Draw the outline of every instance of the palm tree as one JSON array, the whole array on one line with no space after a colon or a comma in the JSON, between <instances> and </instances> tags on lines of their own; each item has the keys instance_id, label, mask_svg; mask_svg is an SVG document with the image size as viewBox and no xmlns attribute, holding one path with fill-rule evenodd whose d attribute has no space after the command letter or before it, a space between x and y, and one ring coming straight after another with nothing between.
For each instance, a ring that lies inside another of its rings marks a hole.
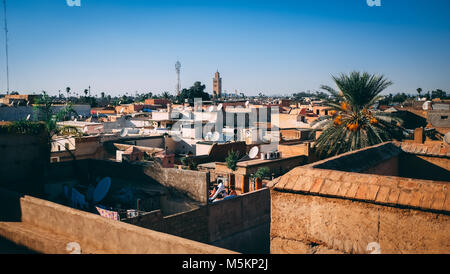
<instances>
[{"instance_id":1,"label":"palm tree","mask_svg":"<svg viewBox=\"0 0 450 274\"><path fill-rule=\"evenodd\" d=\"M171 97L171 96L169 92L166 91L162 93L161 96L163 99L170 99Z\"/></svg>"},{"instance_id":2,"label":"palm tree","mask_svg":"<svg viewBox=\"0 0 450 274\"><path fill-rule=\"evenodd\" d=\"M419 95L419 98L422 91L422 88L417 88L416 92L417 91Z\"/></svg>"},{"instance_id":3,"label":"palm tree","mask_svg":"<svg viewBox=\"0 0 450 274\"><path fill-rule=\"evenodd\" d=\"M385 89L393 83L387 80L384 76L370 75L367 73L353 72L348 75L341 74L339 77L332 77L340 91L337 91L328 86L320 87L331 94L331 99L326 100L326 104L329 108L329 115L322 117L315 123L321 125L324 130L317 140L315 146L320 157L327 157L362 148L394 139L395 137L399 138L399 128L401 120L390 114L369 109L378 101L384 97L378 95Z\"/></svg>"}]
</instances>

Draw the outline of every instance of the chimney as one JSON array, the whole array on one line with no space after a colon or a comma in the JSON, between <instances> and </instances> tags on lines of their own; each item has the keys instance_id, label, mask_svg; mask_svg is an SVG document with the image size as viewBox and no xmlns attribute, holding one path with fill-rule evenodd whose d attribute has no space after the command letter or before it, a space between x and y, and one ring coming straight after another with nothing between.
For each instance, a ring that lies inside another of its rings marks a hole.
<instances>
[{"instance_id":1,"label":"chimney","mask_svg":"<svg viewBox=\"0 0 450 274\"><path fill-rule=\"evenodd\" d=\"M414 142L417 143L424 143L425 138L424 129L423 127L419 128L416 128L414 132Z\"/></svg>"}]
</instances>

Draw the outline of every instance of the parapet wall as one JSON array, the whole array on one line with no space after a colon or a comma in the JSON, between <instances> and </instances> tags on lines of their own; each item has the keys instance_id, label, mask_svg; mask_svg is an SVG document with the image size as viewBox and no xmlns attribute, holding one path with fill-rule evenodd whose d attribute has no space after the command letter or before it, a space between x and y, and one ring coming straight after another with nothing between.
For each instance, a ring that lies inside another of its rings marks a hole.
<instances>
[{"instance_id":1,"label":"parapet wall","mask_svg":"<svg viewBox=\"0 0 450 274\"><path fill-rule=\"evenodd\" d=\"M293 253L297 254L326 253L350 253L363 254L370 253L367 249L370 243L378 243L381 254L430 253L441 253L448 254L450 250L450 217L446 215L427 212L416 210L390 207L349 200L309 195L305 195L272 191L271 253L278 254Z\"/></svg>"},{"instance_id":2,"label":"parapet wall","mask_svg":"<svg viewBox=\"0 0 450 274\"><path fill-rule=\"evenodd\" d=\"M0 222L0 235L19 244L41 253L67 253L66 244L73 241L80 245L82 253L163 254L201 254L230 253L230 251L190 240L142 228L121 222L112 220L93 214L77 210L57 204L28 196L20 198L21 214L21 223Z\"/></svg>"},{"instance_id":3,"label":"parapet wall","mask_svg":"<svg viewBox=\"0 0 450 274\"><path fill-rule=\"evenodd\" d=\"M155 211L145 215L128 220L127 222L143 227L155 230L189 239L207 243L224 248L246 253L269 253L270 215L270 194L269 189L265 188L264 189L244 194L232 199L222 201L181 213L163 217L160 211Z\"/></svg>"},{"instance_id":4,"label":"parapet wall","mask_svg":"<svg viewBox=\"0 0 450 274\"><path fill-rule=\"evenodd\" d=\"M156 163L152 165L147 165L144 170L144 173L151 178L155 180L166 187L173 188L185 194L192 199L201 203L206 204L208 200L208 187L210 180L210 176L209 172L203 172L186 170L170 168L163 168L158 164Z\"/></svg>"},{"instance_id":5,"label":"parapet wall","mask_svg":"<svg viewBox=\"0 0 450 274\"><path fill-rule=\"evenodd\" d=\"M413 179L320 169L305 166L297 168L271 183L271 253L368 253L367 248L370 243L378 243L382 253L450 253L450 184L446 182Z\"/></svg>"}]
</instances>

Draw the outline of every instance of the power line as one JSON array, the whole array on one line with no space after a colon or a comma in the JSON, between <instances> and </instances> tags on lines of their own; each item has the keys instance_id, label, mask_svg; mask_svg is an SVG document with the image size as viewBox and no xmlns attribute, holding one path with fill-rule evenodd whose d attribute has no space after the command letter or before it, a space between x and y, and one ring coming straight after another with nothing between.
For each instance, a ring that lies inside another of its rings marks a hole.
<instances>
[{"instance_id":1,"label":"power line","mask_svg":"<svg viewBox=\"0 0 450 274\"><path fill-rule=\"evenodd\" d=\"M10 90L9 81L9 57L8 40L8 36L7 17L7 13L6 4L6 0L3 0L4 8L4 21L5 29L4 27L5 33L5 40L6 58L6 65L7 83L7 93L8 95Z\"/></svg>"}]
</instances>

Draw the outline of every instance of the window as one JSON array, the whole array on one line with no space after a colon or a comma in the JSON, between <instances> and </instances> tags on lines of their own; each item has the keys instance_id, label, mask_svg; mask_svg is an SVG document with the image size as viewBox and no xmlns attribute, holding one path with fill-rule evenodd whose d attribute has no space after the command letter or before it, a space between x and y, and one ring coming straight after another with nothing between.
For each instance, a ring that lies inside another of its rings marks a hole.
<instances>
[{"instance_id":1,"label":"window","mask_svg":"<svg viewBox=\"0 0 450 274\"><path fill-rule=\"evenodd\" d=\"M441 119L444 120L448 119L448 116L441 116Z\"/></svg>"}]
</instances>

